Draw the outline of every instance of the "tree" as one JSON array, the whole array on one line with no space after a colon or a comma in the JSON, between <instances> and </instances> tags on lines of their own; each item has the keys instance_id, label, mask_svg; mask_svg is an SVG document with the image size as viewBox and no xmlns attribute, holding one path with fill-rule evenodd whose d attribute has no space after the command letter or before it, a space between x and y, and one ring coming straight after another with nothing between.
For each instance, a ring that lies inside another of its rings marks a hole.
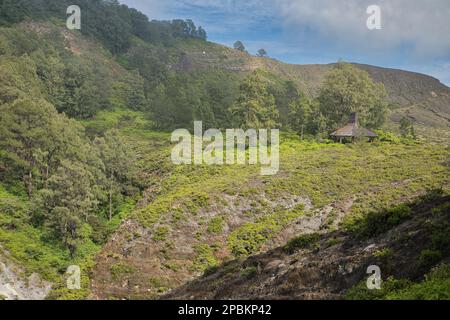
<instances>
[{"instance_id":1,"label":"tree","mask_svg":"<svg viewBox=\"0 0 450 320\"><path fill-rule=\"evenodd\" d=\"M387 107L387 93L383 84L373 82L369 77L368 73L350 64L339 62L327 75L324 84L319 93L320 111L327 121L327 129L333 129L345 123L352 112L357 112L362 126L370 128L377 128L381 126L385 120L385 115Z\"/></svg>"},{"instance_id":2,"label":"tree","mask_svg":"<svg viewBox=\"0 0 450 320\"><path fill-rule=\"evenodd\" d=\"M207 39L207 34L205 30L200 26L197 31L196 36L199 39L206 41Z\"/></svg>"},{"instance_id":3,"label":"tree","mask_svg":"<svg viewBox=\"0 0 450 320\"><path fill-rule=\"evenodd\" d=\"M310 127L312 119L311 119L313 114L312 109L312 104L310 99L302 94L301 98L295 100L289 104L289 123L292 129L296 131L303 140L305 132L310 132Z\"/></svg>"},{"instance_id":4,"label":"tree","mask_svg":"<svg viewBox=\"0 0 450 320\"><path fill-rule=\"evenodd\" d=\"M244 44L240 41L236 41L233 46L234 46L234 50L235 49L242 52L246 52L246 50Z\"/></svg>"},{"instance_id":5,"label":"tree","mask_svg":"<svg viewBox=\"0 0 450 320\"><path fill-rule=\"evenodd\" d=\"M63 160L55 173L48 180L48 186L38 191L33 198L35 217L39 221L43 221L46 226L68 247L73 255L77 247L78 242L83 239L79 230L83 225L83 219L86 224L90 216L94 213L97 208L101 198L101 190L97 184L98 180L88 164L77 161L67 160Z\"/></svg>"},{"instance_id":6,"label":"tree","mask_svg":"<svg viewBox=\"0 0 450 320\"><path fill-rule=\"evenodd\" d=\"M256 73L252 73L243 80L240 86L240 93L235 103L230 110L235 118L235 122L240 128L247 129L251 128L256 129L265 128L270 129L278 126L279 113L275 105L275 99L273 95L269 93L266 85L259 77Z\"/></svg>"},{"instance_id":7,"label":"tree","mask_svg":"<svg viewBox=\"0 0 450 320\"><path fill-rule=\"evenodd\" d=\"M109 102L113 108L126 108L134 110L142 111L146 111L147 101L144 92L144 79L140 76L138 72L131 72L131 74L120 81L116 81L113 85L113 92L109 98Z\"/></svg>"},{"instance_id":8,"label":"tree","mask_svg":"<svg viewBox=\"0 0 450 320\"><path fill-rule=\"evenodd\" d=\"M413 121L409 118L407 117L402 117L400 121L400 132L402 137L406 138L415 139L416 137Z\"/></svg>"},{"instance_id":9,"label":"tree","mask_svg":"<svg viewBox=\"0 0 450 320\"><path fill-rule=\"evenodd\" d=\"M292 129L297 132L301 139L304 139L305 135L316 135L324 131L326 127L326 120L321 113L318 101L310 98L303 94L301 94L299 98L293 101L289 105L289 110L288 121L291 128Z\"/></svg>"},{"instance_id":10,"label":"tree","mask_svg":"<svg viewBox=\"0 0 450 320\"><path fill-rule=\"evenodd\" d=\"M267 55L267 53L265 49L262 48L258 50L257 55L259 57L266 57Z\"/></svg>"},{"instance_id":11,"label":"tree","mask_svg":"<svg viewBox=\"0 0 450 320\"><path fill-rule=\"evenodd\" d=\"M0 147L4 152L5 161L10 161L21 176L29 197L32 197L36 178L34 176L39 174L39 154L47 150L52 149L53 142L52 137L52 121L57 114L53 107L46 101L38 99L35 102L27 99L19 99L10 104L0 105L0 143Z\"/></svg>"},{"instance_id":12,"label":"tree","mask_svg":"<svg viewBox=\"0 0 450 320\"><path fill-rule=\"evenodd\" d=\"M101 138L97 138L94 140L94 144L98 149L104 165L104 170L106 178L106 187L108 194L108 202L109 212L108 217L111 221L113 214L113 198L115 194L121 192L123 188L123 184L129 180L133 172L134 162L134 156L132 150L127 145L121 136L118 130L113 129L106 132L105 136Z\"/></svg>"}]
</instances>

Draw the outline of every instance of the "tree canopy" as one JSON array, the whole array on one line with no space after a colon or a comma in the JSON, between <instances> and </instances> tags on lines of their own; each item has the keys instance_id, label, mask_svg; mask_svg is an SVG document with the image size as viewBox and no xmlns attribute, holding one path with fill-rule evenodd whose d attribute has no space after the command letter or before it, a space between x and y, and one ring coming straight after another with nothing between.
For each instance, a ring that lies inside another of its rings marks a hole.
<instances>
[{"instance_id":1,"label":"tree canopy","mask_svg":"<svg viewBox=\"0 0 450 320\"><path fill-rule=\"evenodd\" d=\"M247 129L251 128L254 129L272 129L278 127L278 123L279 113L276 107L274 95L270 94L266 85L259 77L257 73L252 73L243 80L240 86L239 95L235 103L230 110L234 117L235 124L240 128Z\"/></svg>"},{"instance_id":2,"label":"tree canopy","mask_svg":"<svg viewBox=\"0 0 450 320\"><path fill-rule=\"evenodd\" d=\"M354 112L358 112L361 125L370 128L378 128L385 122L385 115L387 108L387 93L383 84L377 83L370 79L368 73L350 64L346 63L340 62L327 74L325 81L319 93L318 99L320 103L320 109L323 116L325 117L328 129L334 129L342 125L348 120L348 116Z\"/></svg>"},{"instance_id":3,"label":"tree canopy","mask_svg":"<svg viewBox=\"0 0 450 320\"><path fill-rule=\"evenodd\" d=\"M233 46L234 48L235 49L242 52L246 52L246 50L244 44L243 45L242 41L236 41Z\"/></svg>"}]
</instances>

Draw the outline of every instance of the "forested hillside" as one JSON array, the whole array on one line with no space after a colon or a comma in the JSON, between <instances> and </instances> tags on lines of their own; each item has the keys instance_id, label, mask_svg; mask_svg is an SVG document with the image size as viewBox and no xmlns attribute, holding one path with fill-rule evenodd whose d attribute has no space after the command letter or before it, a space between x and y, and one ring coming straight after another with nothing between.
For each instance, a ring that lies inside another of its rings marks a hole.
<instances>
[{"instance_id":1,"label":"forested hillside","mask_svg":"<svg viewBox=\"0 0 450 320\"><path fill-rule=\"evenodd\" d=\"M204 274L214 275L221 264L233 259L239 260L285 245L289 239L312 233L340 238L334 231L361 224L366 215L409 202L434 190L448 203L448 146L450 110L450 89L431 77L407 72L341 62L331 65L296 66L284 64L269 58L257 57L207 41L206 31L190 20L151 21L141 13L113 1L78 0L83 13L81 31L70 31L65 26L66 9L72 2L63 0L0 0L0 262L6 266L4 274L15 279L39 278L36 290L4 291L0 282L0 298L56 298L60 299L115 298L156 298L170 290ZM194 120L202 120L204 128L281 128L281 171L273 177L258 176L258 168L250 166L174 166L170 160L170 131L179 128L191 128ZM362 125L377 132L381 138L374 143L336 144L327 139L330 133L346 122L351 112L358 112ZM438 247L424 248L432 261L415 274L416 280L448 258L448 228L442 228L436 237L441 237ZM80 265L82 270L82 290L70 290L65 287L65 273L69 265ZM228 272L250 279L260 274L256 265L234 265ZM447 206L438 207L446 214Z\"/></svg>"}]
</instances>

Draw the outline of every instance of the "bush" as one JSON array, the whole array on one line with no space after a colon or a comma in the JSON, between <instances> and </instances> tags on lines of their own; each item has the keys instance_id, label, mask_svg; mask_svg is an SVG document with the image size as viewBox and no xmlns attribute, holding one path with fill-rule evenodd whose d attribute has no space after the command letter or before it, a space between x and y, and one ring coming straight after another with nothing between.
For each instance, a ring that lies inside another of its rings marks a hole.
<instances>
[{"instance_id":1,"label":"bush","mask_svg":"<svg viewBox=\"0 0 450 320\"><path fill-rule=\"evenodd\" d=\"M373 131L379 136L379 141L385 142L396 143L400 143L401 141L401 139L394 134L390 132L386 132L382 130L377 130Z\"/></svg>"},{"instance_id":2,"label":"bush","mask_svg":"<svg viewBox=\"0 0 450 320\"><path fill-rule=\"evenodd\" d=\"M318 241L320 240L320 234L314 233L312 234L302 235L291 240L285 245L283 249L286 253L291 254L293 254L296 250L310 247Z\"/></svg>"},{"instance_id":3,"label":"bush","mask_svg":"<svg viewBox=\"0 0 450 320\"><path fill-rule=\"evenodd\" d=\"M207 231L210 233L221 233L223 229L224 221L223 217L215 217L211 219L208 225Z\"/></svg>"},{"instance_id":4,"label":"bush","mask_svg":"<svg viewBox=\"0 0 450 320\"><path fill-rule=\"evenodd\" d=\"M241 274L244 278L249 279L250 279L256 276L258 272L258 271L257 267L251 266L253 267L248 267L242 270Z\"/></svg>"},{"instance_id":5,"label":"bush","mask_svg":"<svg viewBox=\"0 0 450 320\"><path fill-rule=\"evenodd\" d=\"M196 254L196 258L195 256L193 263L192 268L193 271L202 271L202 272L208 269L217 265L217 261L210 246L206 244L198 244L194 246L194 250Z\"/></svg>"},{"instance_id":6,"label":"bush","mask_svg":"<svg viewBox=\"0 0 450 320\"><path fill-rule=\"evenodd\" d=\"M158 226L155 231L152 239L155 241L165 241L170 231L169 227L165 226Z\"/></svg>"},{"instance_id":7,"label":"bush","mask_svg":"<svg viewBox=\"0 0 450 320\"><path fill-rule=\"evenodd\" d=\"M357 219L352 225L348 226L349 231L354 232L357 237L367 239L381 234L389 230L405 221L410 218L412 213L411 209L408 205L402 204L395 207L379 212L373 212L363 217Z\"/></svg>"},{"instance_id":8,"label":"bush","mask_svg":"<svg viewBox=\"0 0 450 320\"><path fill-rule=\"evenodd\" d=\"M110 272L113 279L114 280L116 281L120 279L125 275L134 273L135 272L135 268L132 266L127 265L123 264L113 264L110 268Z\"/></svg>"},{"instance_id":9,"label":"bush","mask_svg":"<svg viewBox=\"0 0 450 320\"><path fill-rule=\"evenodd\" d=\"M424 267L429 267L435 264L441 260L442 259L442 255L441 251L437 250L430 250L429 249L421 251L419 261L420 265Z\"/></svg>"}]
</instances>

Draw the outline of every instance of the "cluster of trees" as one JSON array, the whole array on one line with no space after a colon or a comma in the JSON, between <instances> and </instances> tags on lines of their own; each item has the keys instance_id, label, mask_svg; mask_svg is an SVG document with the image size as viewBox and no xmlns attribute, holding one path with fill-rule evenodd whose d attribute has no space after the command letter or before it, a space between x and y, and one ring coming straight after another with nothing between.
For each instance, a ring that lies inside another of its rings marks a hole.
<instances>
[{"instance_id":1,"label":"cluster of trees","mask_svg":"<svg viewBox=\"0 0 450 320\"><path fill-rule=\"evenodd\" d=\"M79 242L90 233L85 229L103 219L111 219L115 211L115 204L119 203L123 195L139 191L133 184L134 166L133 153L125 143L116 130L107 131L103 136L92 140L86 137L83 126L59 113L50 103L43 99L18 98L12 102L0 105L0 164L5 169L2 173L2 180L22 181L28 197L33 203L32 221L36 224L47 228L55 238L59 239L74 253ZM108 213L106 217L98 214L103 207Z\"/></svg>"},{"instance_id":2,"label":"cluster of trees","mask_svg":"<svg viewBox=\"0 0 450 320\"><path fill-rule=\"evenodd\" d=\"M86 136L83 126L69 117L90 117L103 107L115 107L146 108L142 77L132 73L112 74L106 63L91 57L77 57L57 47L58 42L43 38L39 40L34 34L15 28L2 28L0 32L0 181L8 184L20 181L26 195L32 203L31 221L67 246L74 254L78 245L88 237L95 241L102 241L106 236L106 222L113 217L121 203L138 192L140 184L134 178L135 167L134 154L115 130L101 132L96 136Z\"/></svg>"},{"instance_id":3,"label":"cluster of trees","mask_svg":"<svg viewBox=\"0 0 450 320\"><path fill-rule=\"evenodd\" d=\"M248 53L243 43L243 42L238 40L233 44L233 48L236 50L243 52ZM267 57L267 51L263 48L262 48L258 50L256 54L259 57Z\"/></svg>"},{"instance_id":4,"label":"cluster of trees","mask_svg":"<svg viewBox=\"0 0 450 320\"><path fill-rule=\"evenodd\" d=\"M0 65L1 72L0 79L0 102L7 102L17 97L18 88L30 96L42 95L60 111L71 117L85 119L95 115L99 110L124 107L143 111L149 109L149 102L145 94L145 82L138 72L132 71L128 72L124 70L118 73L103 59L86 55L73 55L62 47L59 47L61 39L53 39L52 33L37 39L36 34L15 28L5 28L0 30L0 53L2 57Z\"/></svg>"},{"instance_id":5,"label":"cluster of trees","mask_svg":"<svg viewBox=\"0 0 450 320\"><path fill-rule=\"evenodd\" d=\"M202 120L208 128L218 128L238 127L245 128L281 128L293 130L303 138L307 136L326 136L332 131L346 123L350 114L354 112L358 112L361 125L370 129L377 129L384 123L387 106L387 94L384 86L371 80L367 73L350 64L340 62L327 75L324 83L317 96L313 98L306 95L299 90L297 85L291 81L284 81L277 78L273 81L273 75L258 70L239 80L233 73L221 72L206 72L194 74L185 73L172 76L158 86L152 100L153 118L161 129L190 128L194 120Z\"/></svg>"},{"instance_id":6,"label":"cluster of trees","mask_svg":"<svg viewBox=\"0 0 450 320\"><path fill-rule=\"evenodd\" d=\"M82 9L82 18L81 33L95 37L114 54L124 53L130 47L133 37L137 37L145 41L169 46L173 44L176 38L180 37L184 38L189 37L206 40L207 36L206 32L202 27L197 28L191 20L157 21L150 21L145 15L138 11L121 4L116 0L78 0L76 4ZM29 19L41 20L53 17L65 19L67 7L74 4L72 0L0 0L0 25L9 25Z\"/></svg>"},{"instance_id":7,"label":"cluster of trees","mask_svg":"<svg viewBox=\"0 0 450 320\"><path fill-rule=\"evenodd\" d=\"M172 24L174 31L173 35L176 37L195 38L202 40L207 40L207 35L205 30L200 26L197 28L194 23L191 19L184 20L178 19L174 20L173 20L171 24Z\"/></svg>"},{"instance_id":8,"label":"cluster of trees","mask_svg":"<svg viewBox=\"0 0 450 320\"><path fill-rule=\"evenodd\" d=\"M275 104L275 97L270 93L266 84L260 78L256 72L248 76L240 83L239 94L235 102L230 109L235 127L246 129L252 128L256 129L269 128L278 128L279 112Z\"/></svg>"},{"instance_id":9,"label":"cluster of trees","mask_svg":"<svg viewBox=\"0 0 450 320\"><path fill-rule=\"evenodd\" d=\"M151 93L151 116L159 129L168 130L172 130L178 128L190 128L195 120L202 120L206 127L211 128L228 128L231 124L231 115L228 110L234 102L234 98L237 94L239 82L237 75L230 72L215 70L207 72L179 73L169 75L166 80L158 84L155 89Z\"/></svg>"},{"instance_id":10,"label":"cluster of trees","mask_svg":"<svg viewBox=\"0 0 450 320\"><path fill-rule=\"evenodd\" d=\"M289 108L289 126L303 137L305 134L314 135L328 134L331 131L345 124L348 120L349 115L354 112L358 112L360 124L365 127L371 129L378 129L384 122L388 104L387 96L387 92L383 84L372 81L367 73L350 64L346 63L340 62L327 74L325 81L316 98L312 99L303 95L290 103Z\"/></svg>"}]
</instances>

